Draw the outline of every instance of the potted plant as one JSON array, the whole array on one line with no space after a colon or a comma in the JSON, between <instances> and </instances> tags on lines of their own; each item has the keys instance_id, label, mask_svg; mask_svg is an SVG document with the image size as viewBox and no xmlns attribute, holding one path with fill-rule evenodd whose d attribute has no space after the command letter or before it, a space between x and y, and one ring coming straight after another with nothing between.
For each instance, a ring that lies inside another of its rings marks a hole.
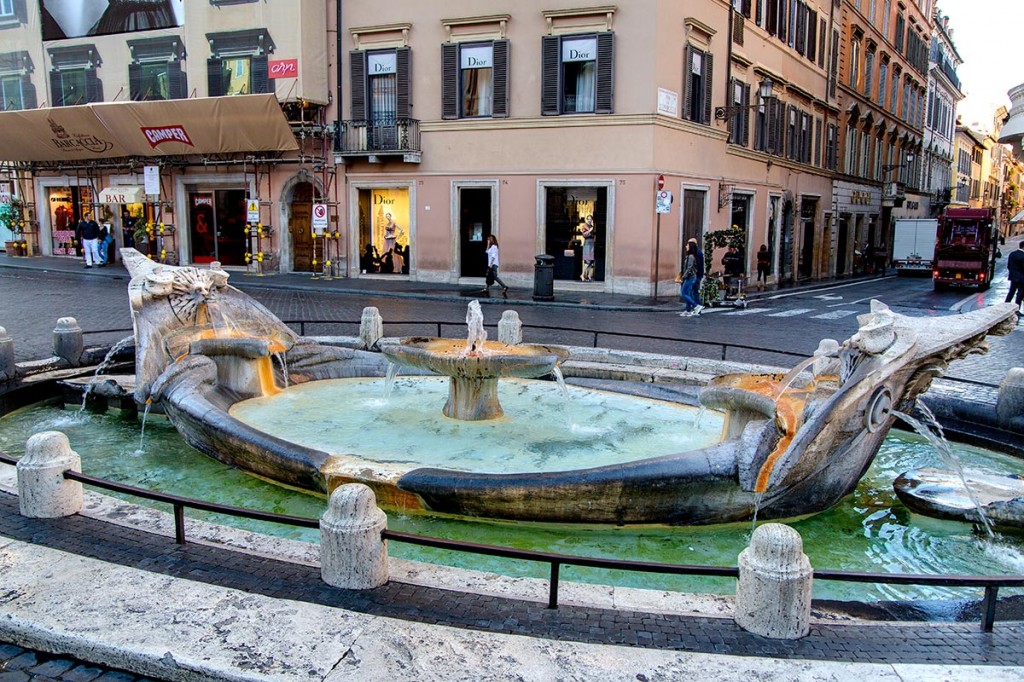
<instances>
[{"instance_id":1,"label":"potted plant","mask_svg":"<svg viewBox=\"0 0 1024 682\"><path fill-rule=\"evenodd\" d=\"M17 236L21 231L19 224L22 218L22 204L21 200L14 197L10 203L0 204L0 223L8 227L13 234L11 240L5 241L5 248L6 252L9 256L20 255L21 247L21 241Z\"/></svg>"}]
</instances>

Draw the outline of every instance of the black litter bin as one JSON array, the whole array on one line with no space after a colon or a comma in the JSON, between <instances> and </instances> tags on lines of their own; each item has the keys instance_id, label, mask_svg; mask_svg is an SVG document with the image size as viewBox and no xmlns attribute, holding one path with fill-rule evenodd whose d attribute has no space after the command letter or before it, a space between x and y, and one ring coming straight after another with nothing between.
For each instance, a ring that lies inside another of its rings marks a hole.
<instances>
[{"instance_id":1,"label":"black litter bin","mask_svg":"<svg viewBox=\"0 0 1024 682\"><path fill-rule=\"evenodd\" d=\"M554 300L553 290L554 270L555 257L545 254L536 255L533 300L542 301L550 301Z\"/></svg>"}]
</instances>

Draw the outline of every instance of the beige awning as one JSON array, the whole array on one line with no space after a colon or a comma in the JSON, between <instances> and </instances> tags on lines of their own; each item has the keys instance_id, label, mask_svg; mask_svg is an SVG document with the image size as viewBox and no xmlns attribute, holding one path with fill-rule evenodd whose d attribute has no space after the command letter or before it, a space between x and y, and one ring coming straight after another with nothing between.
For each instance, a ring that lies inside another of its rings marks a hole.
<instances>
[{"instance_id":1,"label":"beige awning","mask_svg":"<svg viewBox=\"0 0 1024 682\"><path fill-rule=\"evenodd\" d=\"M143 202L146 198L143 186L132 185L134 186L116 186L104 188L99 194L97 201L102 204L130 204Z\"/></svg>"},{"instance_id":2,"label":"beige awning","mask_svg":"<svg viewBox=\"0 0 1024 682\"><path fill-rule=\"evenodd\" d=\"M239 96L140 102L113 102L29 110L0 112L0 161L69 161L134 156L155 156L263 151L296 151L299 146L273 93Z\"/></svg>"}]
</instances>

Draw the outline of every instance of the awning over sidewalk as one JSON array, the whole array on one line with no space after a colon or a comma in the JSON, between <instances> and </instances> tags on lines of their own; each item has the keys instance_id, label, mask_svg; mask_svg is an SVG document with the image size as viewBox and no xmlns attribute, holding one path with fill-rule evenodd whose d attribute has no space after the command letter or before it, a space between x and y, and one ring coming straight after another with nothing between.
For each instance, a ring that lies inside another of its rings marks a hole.
<instances>
[{"instance_id":1,"label":"awning over sidewalk","mask_svg":"<svg viewBox=\"0 0 1024 682\"><path fill-rule=\"evenodd\" d=\"M1013 216L1009 221L1011 224L1020 222L1024 221L1024 209L1022 211Z\"/></svg>"},{"instance_id":2,"label":"awning over sidewalk","mask_svg":"<svg viewBox=\"0 0 1024 682\"><path fill-rule=\"evenodd\" d=\"M143 186L117 186L104 188L99 194L97 201L102 204L130 204L143 202L146 198Z\"/></svg>"},{"instance_id":3,"label":"awning over sidewalk","mask_svg":"<svg viewBox=\"0 0 1024 682\"><path fill-rule=\"evenodd\" d=\"M133 156L155 156L262 151L296 151L299 146L273 93L241 96L138 102L112 102L18 111L0 112L0 161L71 161Z\"/></svg>"}]
</instances>

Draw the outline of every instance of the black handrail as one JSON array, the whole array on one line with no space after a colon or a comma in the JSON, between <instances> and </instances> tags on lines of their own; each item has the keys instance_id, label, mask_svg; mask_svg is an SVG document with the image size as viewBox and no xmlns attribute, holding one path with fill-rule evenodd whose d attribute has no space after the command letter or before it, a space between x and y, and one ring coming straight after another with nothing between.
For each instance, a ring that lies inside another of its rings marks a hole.
<instances>
[{"instance_id":1,"label":"black handrail","mask_svg":"<svg viewBox=\"0 0 1024 682\"><path fill-rule=\"evenodd\" d=\"M561 566L566 565L616 570L710 577L739 577L738 567L723 567L669 564L567 555L436 538L398 532L385 529L381 534L382 539L453 551L548 563L550 567L548 608L557 609ZM824 570L813 570L814 580L883 584L917 585L939 587L979 587L984 589L981 618L981 627L984 632L992 632L999 587L1024 587L1024 576L911 575L907 574L864 573ZM260 511L197 500L113 482L69 470L64 472L65 478L113 491L173 505L175 521L175 539L178 544L185 544L184 509L189 508L238 517L308 528L319 528L319 520ZM0 464L17 465L16 459L0 454Z\"/></svg>"}]
</instances>

